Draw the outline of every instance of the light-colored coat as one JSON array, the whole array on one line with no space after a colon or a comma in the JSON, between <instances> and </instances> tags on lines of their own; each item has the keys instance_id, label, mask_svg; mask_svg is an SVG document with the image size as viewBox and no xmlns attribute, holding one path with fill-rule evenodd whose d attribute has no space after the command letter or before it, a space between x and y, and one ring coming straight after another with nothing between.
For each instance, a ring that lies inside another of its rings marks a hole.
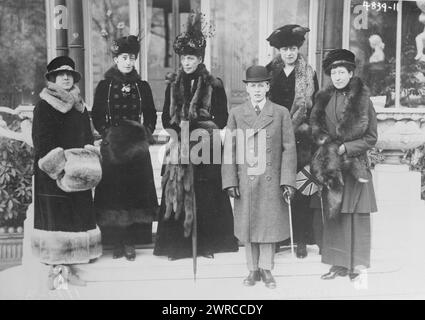
<instances>
[{"instance_id":1,"label":"light-colored coat","mask_svg":"<svg viewBox=\"0 0 425 320\"><path fill-rule=\"evenodd\" d=\"M240 198L234 200L235 235L241 242L270 243L282 241L290 236L289 227L288 205L284 200L281 185L295 186L297 163L295 141L290 115L288 110L267 100L262 111L258 117L250 101L231 109L228 120L225 141L224 153L232 149L232 159L231 164L224 162L222 166L222 172L223 190L232 187L239 187L240 193ZM260 164L250 161L236 161L236 150L243 145L248 147L244 151L244 158L258 148L257 155L261 152L265 153L265 173L249 175L248 169ZM232 137L231 130L240 129L245 133L246 142ZM261 130L265 130L266 142L265 147L257 148Z\"/></svg>"}]
</instances>

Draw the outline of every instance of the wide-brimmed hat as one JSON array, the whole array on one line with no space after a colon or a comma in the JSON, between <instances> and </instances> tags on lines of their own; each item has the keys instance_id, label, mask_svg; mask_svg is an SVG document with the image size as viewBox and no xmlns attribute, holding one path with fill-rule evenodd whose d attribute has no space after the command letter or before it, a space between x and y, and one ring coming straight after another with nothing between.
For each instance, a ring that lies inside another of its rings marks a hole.
<instances>
[{"instance_id":1,"label":"wide-brimmed hat","mask_svg":"<svg viewBox=\"0 0 425 320\"><path fill-rule=\"evenodd\" d=\"M137 57L140 50L140 43L139 38L133 35L128 36L117 39L112 42L111 51L115 57L123 53L133 54Z\"/></svg>"},{"instance_id":2,"label":"wide-brimmed hat","mask_svg":"<svg viewBox=\"0 0 425 320\"><path fill-rule=\"evenodd\" d=\"M257 65L249 67L246 71L246 79L242 81L245 83L252 82L257 82L270 81L271 77L266 67Z\"/></svg>"},{"instance_id":3,"label":"wide-brimmed hat","mask_svg":"<svg viewBox=\"0 0 425 320\"><path fill-rule=\"evenodd\" d=\"M53 76L60 72L66 71L72 74L73 75L74 83L77 83L81 78L81 74L75 70L75 63L70 57L66 56L59 56L55 58L47 65L47 71L45 75L45 77L48 81L50 76Z\"/></svg>"},{"instance_id":4,"label":"wide-brimmed hat","mask_svg":"<svg viewBox=\"0 0 425 320\"><path fill-rule=\"evenodd\" d=\"M300 25L292 24L290 25L286 25L281 27L277 29L266 39L272 47L279 49L283 47L287 47L294 46L301 47L305 40L305 34L311 30L305 27L301 27Z\"/></svg>"},{"instance_id":5,"label":"wide-brimmed hat","mask_svg":"<svg viewBox=\"0 0 425 320\"><path fill-rule=\"evenodd\" d=\"M331 51L327 54L327 55L323 61L322 66L325 73L325 74L329 75L332 68L339 66L351 66L355 68L356 64L355 63L355 54L352 52L348 50L344 49L335 49Z\"/></svg>"}]
</instances>

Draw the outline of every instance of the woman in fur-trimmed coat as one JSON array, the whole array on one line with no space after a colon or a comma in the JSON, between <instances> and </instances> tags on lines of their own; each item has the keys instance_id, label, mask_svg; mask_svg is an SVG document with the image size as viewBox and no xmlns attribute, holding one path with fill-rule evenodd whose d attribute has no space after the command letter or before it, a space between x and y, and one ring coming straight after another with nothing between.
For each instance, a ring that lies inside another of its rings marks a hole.
<instances>
[{"instance_id":1,"label":"woman in fur-trimmed coat","mask_svg":"<svg viewBox=\"0 0 425 320\"><path fill-rule=\"evenodd\" d=\"M228 196L222 189L221 164L213 164L213 140L210 140L210 164L205 163L195 164L191 162L186 165L174 164L167 155L163 171L163 195L160 208L158 228L154 254L168 256L170 260L192 257L192 244L193 216L196 209L197 216L197 254L212 258L214 253L236 251L238 250L237 240L234 235L232 207ZM186 122L189 126L189 131L203 128L212 138L214 130L222 129L226 126L228 115L226 94L221 80L211 75L202 62L206 43L204 37L198 28L199 14L193 21L188 23L188 32L180 34L174 44L174 50L180 56L181 68L172 83L167 86L162 118L164 129L171 129L178 134L178 140L182 140L180 132Z\"/></svg>"},{"instance_id":2,"label":"woman in fur-trimmed coat","mask_svg":"<svg viewBox=\"0 0 425 320\"><path fill-rule=\"evenodd\" d=\"M327 143L338 143L338 155L342 157L355 158L363 165L368 175L368 181L360 181L353 176L351 172L344 171L342 167L337 169L342 171L342 182L334 181L324 188L322 193L323 207L323 212L319 201L311 204L315 209L315 219L323 221L322 252L322 262L332 266L329 272L321 277L324 279L333 279L338 276L344 276L349 275L352 280L356 278L362 268L368 268L370 264L370 244L371 238L370 213L377 211L374 190L366 152L377 143L377 121L375 112L370 98L369 91L360 78L352 76L355 66L355 57L352 52L342 49L335 49L328 54L323 63L324 72L331 76L332 84L328 89L319 92L316 96L316 101L311 114L310 122L312 127L313 137L319 147ZM324 168L328 165L318 156L320 148L312 159L312 167ZM338 205L336 216L330 216L330 206ZM327 174L322 171L318 174Z\"/></svg>"},{"instance_id":3,"label":"woman in fur-trimmed coat","mask_svg":"<svg viewBox=\"0 0 425 320\"><path fill-rule=\"evenodd\" d=\"M230 252L238 250L237 240L234 236L232 208L228 196L221 188L221 164L201 164L194 166L194 191L196 199L196 207L198 226L198 254L211 258L215 252ZM206 85L211 86L212 90L210 97L211 104L210 115L206 116L204 122L200 116L196 124L191 125L190 131L202 127L208 129L221 129L226 126L228 114L227 109L227 100L224 88L221 80L210 75L201 63L193 74L187 74L181 69L177 78L181 81L183 90L174 91L174 98L171 99L171 87L180 87L179 82L168 85L165 94L165 100L162 118L164 129L173 129L180 133L180 128L172 119L170 115L171 101L180 99L184 104L192 99L195 93L190 89L190 85L193 80L192 88L196 88L199 81L205 81ZM166 191L167 189L163 182L163 195L160 209L157 236L154 252L155 255L166 255L171 260L192 257L192 245L189 228L192 221L188 221L186 211L175 221L175 212L170 212L167 219ZM167 165L164 169L167 175ZM213 157L211 152L211 161Z\"/></svg>"},{"instance_id":4,"label":"woman in fur-trimmed coat","mask_svg":"<svg viewBox=\"0 0 425 320\"><path fill-rule=\"evenodd\" d=\"M39 160L44 161L52 150L58 148L66 149L81 148L89 144L93 144L93 136L91 132L89 116L79 93L78 87L74 86L74 82L79 82L80 74L74 70L75 66L73 61L68 57L61 56L54 59L48 64L46 77L49 81L47 86L40 94L41 100L37 104L34 111L32 134L34 150L34 230L31 240L33 253L41 262L52 266L49 276L49 287L54 290L57 286L57 277L61 277L73 284L82 285L84 284L76 275L72 265L86 263L99 257L102 253L100 230L97 228L91 190L74 192L66 192L58 186L57 179L45 170L40 169ZM58 164L53 160L53 165Z\"/></svg>"},{"instance_id":5,"label":"woman in fur-trimmed coat","mask_svg":"<svg viewBox=\"0 0 425 320\"><path fill-rule=\"evenodd\" d=\"M271 101L288 109L290 113L295 135L297 152L297 173L302 170L302 174L308 174L308 168L304 168L311 160L313 145L311 134L311 130L308 125L308 120L314 101L314 96L318 89L318 82L316 73L299 51L305 40L305 35L310 29L295 25L286 25L275 30L266 40L280 52L267 66L272 78L270 85L269 97ZM306 244L314 244L313 229L313 213L310 207L311 194L314 190L309 189L308 182L299 186L292 203L292 214L294 233L294 241L297 245L296 253L298 258L305 258L307 254Z\"/></svg>"},{"instance_id":6,"label":"woman in fur-trimmed coat","mask_svg":"<svg viewBox=\"0 0 425 320\"><path fill-rule=\"evenodd\" d=\"M114 64L105 74L105 79L100 81L96 89L92 113L93 123L96 129L102 136L101 150L103 158L102 166L103 177L95 192L94 202L97 215L97 222L102 231L102 240L104 244L114 244L113 259L124 257L132 262L136 258L135 245L139 243L152 243L152 222L155 217L158 206L151 159L149 151L149 140L155 128L156 120L156 111L150 86L146 81L142 81L134 66L140 47L137 37L129 36L116 40L111 48L114 58Z\"/></svg>"}]
</instances>

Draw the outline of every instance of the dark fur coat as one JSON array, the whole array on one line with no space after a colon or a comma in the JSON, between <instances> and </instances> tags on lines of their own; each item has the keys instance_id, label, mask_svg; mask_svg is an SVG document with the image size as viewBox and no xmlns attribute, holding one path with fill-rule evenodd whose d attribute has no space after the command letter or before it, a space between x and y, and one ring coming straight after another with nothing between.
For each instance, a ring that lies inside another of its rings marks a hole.
<instances>
[{"instance_id":1,"label":"dark fur coat","mask_svg":"<svg viewBox=\"0 0 425 320\"><path fill-rule=\"evenodd\" d=\"M329 206L329 215L334 216L338 213L341 206L344 186L343 174L346 173L353 175L357 180L364 183L368 182L367 167L367 156L365 152L351 154L338 155L338 149L341 144L360 139L364 136L369 127L370 119L369 115L370 101L369 89L364 85L360 78L354 77L351 80L344 93L347 98L342 114L341 121L336 123L334 131L329 130L326 118L326 109L330 101L336 90L333 86L324 90L319 92L316 96L316 103L312 111L310 121L313 138L318 148L312 160L311 166L312 172L327 190L326 195Z\"/></svg>"},{"instance_id":2,"label":"dark fur coat","mask_svg":"<svg viewBox=\"0 0 425 320\"><path fill-rule=\"evenodd\" d=\"M174 259L191 257L193 253L191 235L195 211L197 216L197 249L198 255L208 254L216 252L238 251L237 240L234 235L233 218L231 204L226 192L222 190L221 165L212 162L196 164L172 164L168 153L164 162L162 174L162 187L163 193L158 220L158 226L154 254L168 256ZM166 90L162 118L163 128L172 129L181 137L179 119L189 121L189 131L202 128L211 135L212 129L221 129L226 126L228 115L226 94L222 81L209 73L202 64L193 74L185 74L181 69L177 78L169 78L170 82ZM196 112L189 117L190 107ZM211 161L214 153L210 152ZM204 155L201 149L200 156ZM212 142L209 147L214 147Z\"/></svg>"},{"instance_id":3,"label":"dark fur coat","mask_svg":"<svg viewBox=\"0 0 425 320\"><path fill-rule=\"evenodd\" d=\"M294 71L287 77L283 71L284 63L279 53L267 66L266 66L272 77L269 97L271 101L287 108L290 112L295 135L297 151L297 171L299 171L307 165L311 160L314 150L314 146L311 134L311 129L308 124L308 120L314 101L314 95L318 89L318 82L316 74L310 65L309 66L301 54L298 58Z\"/></svg>"},{"instance_id":4,"label":"dark fur coat","mask_svg":"<svg viewBox=\"0 0 425 320\"><path fill-rule=\"evenodd\" d=\"M150 86L146 81L142 81L135 70L127 74L122 74L115 66L105 72L105 80L101 80L96 90L92 114L94 126L102 135L101 151L103 160L102 165L103 177L96 189L94 201L97 215L97 223L102 228L128 227L135 224L148 223L154 219L158 206L152 166L149 150L150 133L154 132L156 121L156 112ZM143 126L140 122L143 117Z\"/></svg>"}]
</instances>

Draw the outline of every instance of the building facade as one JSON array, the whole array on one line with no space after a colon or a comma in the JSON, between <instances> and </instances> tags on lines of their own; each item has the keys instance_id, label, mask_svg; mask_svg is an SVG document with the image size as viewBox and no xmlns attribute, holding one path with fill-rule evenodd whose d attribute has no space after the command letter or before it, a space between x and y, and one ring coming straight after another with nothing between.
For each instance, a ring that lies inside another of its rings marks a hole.
<instances>
[{"instance_id":1,"label":"building facade","mask_svg":"<svg viewBox=\"0 0 425 320\"><path fill-rule=\"evenodd\" d=\"M295 23L311 28L302 52L319 73L319 77L324 85L320 63L328 50L342 47L355 51L358 61L358 72L370 86L373 95L386 98L375 101L392 106L407 106L424 104L421 98L424 75L421 71L425 59L423 48L425 15L423 1L392 1L328 0L240 0L236 1L218 0L67 0L46 0L46 16L48 60L59 54L68 54L74 58L85 76L84 88L89 106L96 85L112 62L109 50L110 43L114 37L131 34L138 34L142 40L141 51L137 66L143 78L151 83L158 112L162 110L166 73L176 69L178 61L172 50L172 44L175 37L182 29L191 10L200 10L204 13L209 29L213 35L208 41L205 62L212 73L223 79L231 106L241 103L245 96L242 80L245 68L253 64L267 64L277 52L267 44L266 38L274 29L285 24Z\"/></svg>"},{"instance_id":2,"label":"building facade","mask_svg":"<svg viewBox=\"0 0 425 320\"><path fill-rule=\"evenodd\" d=\"M4 77L0 92L0 104L15 107L20 104L34 104L43 85L43 69L47 61L58 55L69 55L76 61L78 69L85 75L80 85L90 107L92 101L94 89L112 63L112 58L109 49L112 39L130 34L138 34L141 39L141 53L136 66L143 78L151 83L158 112L162 110L166 73L177 69L178 61L172 50L172 42L183 27L191 10L201 10L204 14L212 37L208 39L205 63L212 73L223 79L231 106L241 103L246 95L242 81L244 71L250 64L267 64L277 52L267 44L266 38L276 27L294 23L310 27L308 38L301 51L318 72L321 85L325 85L326 80L321 73L321 61L327 52L335 48L346 48L355 52L358 62L357 72L366 80L378 105L415 107L424 105L425 61L424 47L425 35L425 0L413 1L310 0L84 0L36 0L30 2L22 0L20 5L10 1L1 1L0 10L4 15L0 35L3 44L12 41L11 46L3 46L1 50L5 61L0 68Z\"/></svg>"}]
</instances>

